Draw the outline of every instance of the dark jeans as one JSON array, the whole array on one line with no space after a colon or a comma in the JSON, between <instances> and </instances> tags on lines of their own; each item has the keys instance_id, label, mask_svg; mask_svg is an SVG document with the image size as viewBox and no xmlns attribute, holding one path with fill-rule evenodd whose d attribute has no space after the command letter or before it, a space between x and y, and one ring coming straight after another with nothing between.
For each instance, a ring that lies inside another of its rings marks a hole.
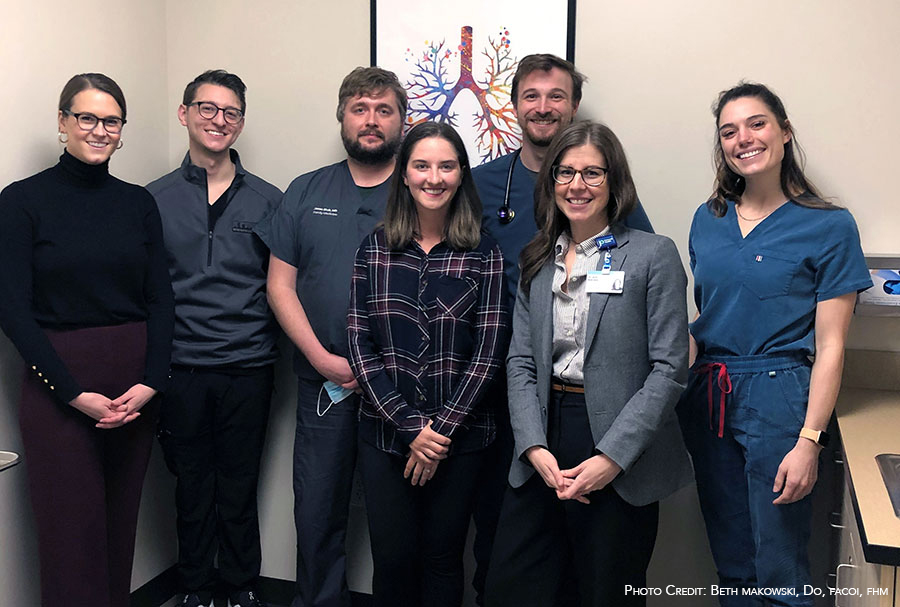
<instances>
[{"instance_id":1,"label":"dark jeans","mask_svg":"<svg viewBox=\"0 0 900 607\"><path fill-rule=\"evenodd\" d=\"M184 592L212 591L216 587L215 557L218 552L219 577L229 592L253 587L260 571L261 557L257 503L257 490L261 454L263 449L273 384L273 365L258 368L231 370L173 367L170 386L165 396L160 421L159 436L168 467L177 476L176 497L179 578Z\"/></svg>"},{"instance_id":2,"label":"dark jeans","mask_svg":"<svg viewBox=\"0 0 900 607\"><path fill-rule=\"evenodd\" d=\"M772 491L777 470L783 458L795 445L805 417L810 373L808 361L794 356L751 356L698 361L678 410L685 441L693 460L700 502L714 559L718 570L720 586L736 588L766 588L794 590L795 595L769 596L770 605L811 606L814 598L803 595L803 586L811 583L807 550L812 509L812 495L792 504L772 505L776 495ZM711 419L707 371L696 373L707 362L725 362L733 389L726 403L723 436L718 438L720 391L714 382ZM765 604L761 596L720 596L722 607L760 607Z\"/></svg>"},{"instance_id":3,"label":"dark jeans","mask_svg":"<svg viewBox=\"0 0 900 607\"><path fill-rule=\"evenodd\" d=\"M406 458L384 452L359 439L360 467L364 485L374 565L373 607L460 607L464 583L462 558L471 514L478 473L483 461L483 451L451 456L440 462L433 478L421 487L411 485L403 476Z\"/></svg>"},{"instance_id":4,"label":"dark jeans","mask_svg":"<svg viewBox=\"0 0 900 607\"><path fill-rule=\"evenodd\" d=\"M489 607L551 607L579 605L583 607L624 607L645 605L645 598L625 593L625 585L641 588L646 587L646 572L656 539L659 511L657 502L644 506L634 506L624 501L611 486L588 494L590 504L583 504L573 500L561 501L536 472L522 487L508 489L504 500L487 582L486 603ZM583 395L553 393L548 445L562 469L572 468L592 455L594 447Z\"/></svg>"},{"instance_id":5,"label":"dark jeans","mask_svg":"<svg viewBox=\"0 0 900 607\"><path fill-rule=\"evenodd\" d=\"M351 607L350 596L346 581L346 556L345 545L353 478L356 461L358 396L354 394L337 404L332 404L321 380L311 380L300 377L298 384L297 417L293 466L294 516L297 534L297 591L292 607Z\"/></svg>"},{"instance_id":6,"label":"dark jeans","mask_svg":"<svg viewBox=\"0 0 900 607\"><path fill-rule=\"evenodd\" d=\"M20 421L31 499L37 524L43 607L128 607L138 512L146 468L149 460L159 405L156 397L142 407L140 417L119 428L107 430L94 428L96 421L56 398L33 369L27 368L22 388ZM71 373L86 391L97 392L114 399L143 379L147 334L144 322L123 325L47 333L51 342Z\"/></svg>"}]
</instances>

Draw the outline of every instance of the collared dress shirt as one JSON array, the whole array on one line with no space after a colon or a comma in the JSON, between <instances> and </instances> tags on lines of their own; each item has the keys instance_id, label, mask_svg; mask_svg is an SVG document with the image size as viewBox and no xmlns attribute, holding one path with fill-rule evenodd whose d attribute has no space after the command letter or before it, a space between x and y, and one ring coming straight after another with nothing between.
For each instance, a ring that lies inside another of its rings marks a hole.
<instances>
[{"instance_id":1,"label":"collared dress shirt","mask_svg":"<svg viewBox=\"0 0 900 607\"><path fill-rule=\"evenodd\" d=\"M580 243L574 243L576 255L572 271L567 277L565 258L569 247L574 245L568 233L564 232L558 237L555 248L555 269L552 284L553 300L553 376L570 384L583 385L584 381L583 369L587 319L590 301L586 285L588 271L596 270L601 253L598 248L595 239L610 232L608 228ZM567 290L562 290L565 283Z\"/></svg>"},{"instance_id":2,"label":"collared dress shirt","mask_svg":"<svg viewBox=\"0 0 900 607\"><path fill-rule=\"evenodd\" d=\"M477 249L465 251L454 250L443 241L426 253L415 241L396 251L388 248L381 228L363 242L357 253L353 271L348 329L351 366L363 392L360 411L360 438L384 451L404 456L420 431L431 421L433 430L452 439L451 452L458 453L478 450L489 445L495 437L494 411L481 400L490 380L502 365L509 323L505 294L503 259L499 246L484 233Z\"/></svg>"}]
</instances>

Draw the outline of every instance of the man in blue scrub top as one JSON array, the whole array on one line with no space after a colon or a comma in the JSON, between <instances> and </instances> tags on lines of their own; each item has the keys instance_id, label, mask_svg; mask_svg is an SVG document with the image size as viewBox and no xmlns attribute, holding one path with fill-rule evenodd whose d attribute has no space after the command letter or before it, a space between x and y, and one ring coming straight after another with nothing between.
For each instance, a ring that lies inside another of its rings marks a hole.
<instances>
[{"instance_id":1,"label":"man in blue scrub top","mask_svg":"<svg viewBox=\"0 0 900 607\"><path fill-rule=\"evenodd\" d=\"M473 169L473 177L483 205L483 226L498 242L502 249L511 305L515 300L519 276L518 256L537 231L533 207L535 182L547 149L554 136L573 121L580 103L585 76L577 71L572 63L551 54L534 54L524 57L519 63L512 84L511 96L518 123L524 137L519 150ZM505 404L506 396L505 375L500 375L486 400L498 402L498 438L492 446L492 457L487 458L474 515L477 530L474 549L477 566L473 582L477 595L476 603L481 604L485 578L512 452L512 437ZM648 232L654 232L643 207L639 204L625 220L626 226Z\"/></svg>"},{"instance_id":2,"label":"man in blue scrub top","mask_svg":"<svg viewBox=\"0 0 900 607\"><path fill-rule=\"evenodd\" d=\"M254 229L271 251L268 279L268 298L280 324L295 346L294 368L298 376L298 401L293 473L294 511L298 542L297 569L297 593L291 607L351 607L345 574L345 541L357 441L357 385L348 362L346 322L353 262L358 246L382 218L406 112L407 96L395 74L377 67L357 68L341 84L337 113L347 159L300 176L291 183L277 212Z\"/></svg>"}]
</instances>

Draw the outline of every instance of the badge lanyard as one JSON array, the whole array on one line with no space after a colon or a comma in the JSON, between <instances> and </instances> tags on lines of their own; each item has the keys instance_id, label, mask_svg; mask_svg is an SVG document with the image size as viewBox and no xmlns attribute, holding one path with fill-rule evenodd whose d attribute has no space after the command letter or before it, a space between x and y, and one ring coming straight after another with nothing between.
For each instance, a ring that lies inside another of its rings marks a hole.
<instances>
[{"instance_id":1,"label":"badge lanyard","mask_svg":"<svg viewBox=\"0 0 900 607\"><path fill-rule=\"evenodd\" d=\"M609 274L611 270L611 254L607 249L604 253L604 258L603 265L601 270L603 274Z\"/></svg>"},{"instance_id":2,"label":"badge lanyard","mask_svg":"<svg viewBox=\"0 0 900 607\"><path fill-rule=\"evenodd\" d=\"M587 277L587 292L602 294L623 294L625 272L621 270L612 271L612 260L611 249L618 247L615 238L612 234L595 237L595 243L599 251L603 252L603 262L600 270L589 271Z\"/></svg>"},{"instance_id":3,"label":"badge lanyard","mask_svg":"<svg viewBox=\"0 0 900 607\"><path fill-rule=\"evenodd\" d=\"M599 236L595 238L595 244L600 252L604 252L604 258L603 265L601 270L603 274L609 274L611 270L611 254L610 250L617 247L617 242L613 234L608 234L603 236Z\"/></svg>"}]
</instances>

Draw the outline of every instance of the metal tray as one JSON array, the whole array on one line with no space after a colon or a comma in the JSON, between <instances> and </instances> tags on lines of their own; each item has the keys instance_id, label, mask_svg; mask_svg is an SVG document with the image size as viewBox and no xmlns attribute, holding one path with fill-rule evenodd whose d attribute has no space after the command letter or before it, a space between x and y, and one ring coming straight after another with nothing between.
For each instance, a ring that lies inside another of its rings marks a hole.
<instances>
[{"instance_id":1,"label":"metal tray","mask_svg":"<svg viewBox=\"0 0 900 607\"><path fill-rule=\"evenodd\" d=\"M894 509L895 514L900 519L900 454L879 454L875 458L880 470Z\"/></svg>"},{"instance_id":2,"label":"metal tray","mask_svg":"<svg viewBox=\"0 0 900 607\"><path fill-rule=\"evenodd\" d=\"M15 465L19 462L19 455L15 453L6 451L0 451L0 471L4 470L11 467Z\"/></svg>"}]
</instances>

